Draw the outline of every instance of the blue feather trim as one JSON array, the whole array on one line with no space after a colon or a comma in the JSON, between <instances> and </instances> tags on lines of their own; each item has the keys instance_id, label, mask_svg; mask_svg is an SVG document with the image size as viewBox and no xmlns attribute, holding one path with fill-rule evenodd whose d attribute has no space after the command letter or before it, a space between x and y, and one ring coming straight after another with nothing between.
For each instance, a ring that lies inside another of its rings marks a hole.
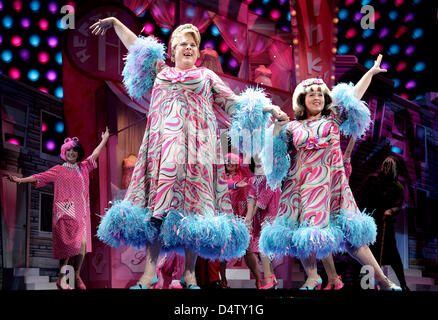
<instances>
[{"instance_id":1,"label":"blue feather trim","mask_svg":"<svg viewBox=\"0 0 438 320\"><path fill-rule=\"evenodd\" d=\"M333 105L338 107L340 117L343 121L340 126L340 129L343 134L347 136L351 136L358 139L365 133L371 123L370 112L365 102L358 99L355 93L353 84L339 83L332 89Z\"/></svg>"},{"instance_id":2,"label":"blue feather trim","mask_svg":"<svg viewBox=\"0 0 438 320\"><path fill-rule=\"evenodd\" d=\"M341 213L335 216L332 221L332 224L340 228L344 235L344 240L341 246L341 250L344 251L349 247L352 246L357 248L363 245L368 245L374 243L376 239L377 232L377 228L374 220L372 216L364 212L356 211L358 212L348 212L341 209Z\"/></svg>"},{"instance_id":3,"label":"blue feather trim","mask_svg":"<svg viewBox=\"0 0 438 320\"><path fill-rule=\"evenodd\" d=\"M165 46L153 37L139 37L130 48L126 58L126 62L122 74L124 84L130 97L139 99L151 89L153 85L156 76L155 71L156 63L160 62L164 62L165 56Z\"/></svg>"},{"instance_id":4,"label":"blue feather trim","mask_svg":"<svg viewBox=\"0 0 438 320\"><path fill-rule=\"evenodd\" d=\"M239 258L244 255L249 244L249 232L243 220L231 214L219 213L215 215L207 211L203 216L176 211L170 211L163 223L160 236L163 244L163 249L168 251L179 250L183 247L188 248L202 257L214 260L228 260L234 258Z\"/></svg>"},{"instance_id":5,"label":"blue feather trim","mask_svg":"<svg viewBox=\"0 0 438 320\"><path fill-rule=\"evenodd\" d=\"M266 221L263 225L259 241L259 249L262 254L271 258L280 257L286 255L295 255L294 247L292 239L293 234L297 228L296 222L290 219L286 216L278 216L274 221L270 222Z\"/></svg>"},{"instance_id":6,"label":"blue feather trim","mask_svg":"<svg viewBox=\"0 0 438 320\"><path fill-rule=\"evenodd\" d=\"M315 254L317 259L320 259L325 257L340 250L340 246L343 238L343 234L339 227L331 225L324 228L313 226L307 224L303 224L298 228L296 229L292 237L292 241L294 245L294 255L298 258L308 258L311 254Z\"/></svg>"},{"instance_id":7,"label":"blue feather trim","mask_svg":"<svg viewBox=\"0 0 438 320\"><path fill-rule=\"evenodd\" d=\"M237 148L247 154L255 155L261 152L264 144L264 133L271 116L271 112L263 112L263 107L266 106L272 105L271 101L266 95L262 89L248 88L237 97L236 106L236 111L233 117L229 133L233 147Z\"/></svg>"},{"instance_id":8,"label":"blue feather trim","mask_svg":"<svg viewBox=\"0 0 438 320\"><path fill-rule=\"evenodd\" d=\"M272 130L267 130L266 136L265 146L262 153L262 158L263 166L269 187L273 190L275 190L279 187L281 187L281 182L288 174L290 166L290 157L288 151L288 143L287 145L288 138L283 132L286 125L282 129L282 134L277 135L272 138ZM272 154L271 151L271 145L272 147Z\"/></svg>"},{"instance_id":9,"label":"blue feather trim","mask_svg":"<svg viewBox=\"0 0 438 320\"><path fill-rule=\"evenodd\" d=\"M112 247L116 247L131 246L136 248L140 248L158 238L158 231L154 225L150 222L151 214L150 210L144 208L140 208L127 201L116 201L113 205L102 218L97 231L97 237L103 242Z\"/></svg>"}]
</instances>

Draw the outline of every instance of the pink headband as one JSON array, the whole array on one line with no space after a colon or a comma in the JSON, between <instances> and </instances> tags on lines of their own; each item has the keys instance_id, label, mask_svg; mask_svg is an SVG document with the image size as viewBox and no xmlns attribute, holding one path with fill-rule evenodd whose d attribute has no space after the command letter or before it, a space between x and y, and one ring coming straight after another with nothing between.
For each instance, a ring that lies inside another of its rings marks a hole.
<instances>
[{"instance_id":1,"label":"pink headband","mask_svg":"<svg viewBox=\"0 0 438 320\"><path fill-rule=\"evenodd\" d=\"M79 141L80 140L76 137L72 137L74 138L67 138L64 140L64 144L61 147L61 152L60 156L65 162L66 160L66 151L76 146L76 145Z\"/></svg>"}]
</instances>

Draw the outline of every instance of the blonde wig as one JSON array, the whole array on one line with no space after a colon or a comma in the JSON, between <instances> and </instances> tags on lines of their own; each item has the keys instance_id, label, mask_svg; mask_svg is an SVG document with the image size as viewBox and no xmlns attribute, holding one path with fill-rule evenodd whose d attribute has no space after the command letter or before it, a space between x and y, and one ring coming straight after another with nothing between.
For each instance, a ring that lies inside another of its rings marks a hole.
<instances>
[{"instance_id":1,"label":"blonde wig","mask_svg":"<svg viewBox=\"0 0 438 320\"><path fill-rule=\"evenodd\" d=\"M200 54L199 50L201 38L199 31L197 27L191 24L185 24L177 27L173 32L171 36L170 42L171 46L171 59L174 63L174 57L176 46L178 45L181 38L183 36L186 34L191 34L197 46L198 50L198 58Z\"/></svg>"},{"instance_id":2,"label":"blonde wig","mask_svg":"<svg viewBox=\"0 0 438 320\"><path fill-rule=\"evenodd\" d=\"M295 118L298 120L303 120L307 118L307 115L305 103L305 97L307 93L312 92L316 92L318 91L324 93L324 107L322 111L322 115L327 115L330 113L333 101L331 93L327 86L322 79L315 78L311 78L303 81L296 86L293 96L293 107Z\"/></svg>"}]
</instances>

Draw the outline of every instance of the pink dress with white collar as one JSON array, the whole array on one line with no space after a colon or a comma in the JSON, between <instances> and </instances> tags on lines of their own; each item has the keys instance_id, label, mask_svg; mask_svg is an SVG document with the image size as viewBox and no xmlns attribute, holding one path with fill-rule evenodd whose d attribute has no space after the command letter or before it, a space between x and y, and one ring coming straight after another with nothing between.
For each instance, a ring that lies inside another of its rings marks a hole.
<instances>
[{"instance_id":1,"label":"pink dress with white collar","mask_svg":"<svg viewBox=\"0 0 438 320\"><path fill-rule=\"evenodd\" d=\"M32 176L37 180L34 184L35 188L40 188L50 183L54 183L54 201L53 206L52 229L53 249L52 256L56 259L62 259L74 256L79 254L82 237L86 233L86 252L91 252L92 248L91 241L90 207L89 200L89 174L97 165L96 161L90 156L85 160L74 165L67 163L61 165L57 165L44 172Z\"/></svg>"}]
</instances>

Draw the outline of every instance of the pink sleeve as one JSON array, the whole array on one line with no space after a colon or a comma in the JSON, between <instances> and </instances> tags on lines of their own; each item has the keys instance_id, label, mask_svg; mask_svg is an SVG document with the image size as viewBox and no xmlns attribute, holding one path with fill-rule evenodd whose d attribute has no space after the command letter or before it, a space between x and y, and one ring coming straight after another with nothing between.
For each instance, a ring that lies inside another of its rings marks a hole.
<instances>
[{"instance_id":1,"label":"pink sleeve","mask_svg":"<svg viewBox=\"0 0 438 320\"><path fill-rule=\"evenodd\" d=\"M264 210L268 205L274 194L274 191L270 190L272 189L268 187L266 188L262 188L262 189L257 199L257 201L256 206Z\"/></svg>"},{"instance_id":2,"label":"pink sleeve","mask_svg":"<svg viewBox=\"0 0 438 320\"><path fill-rule=\"evenodd\" d=\"M248 198L256 199L256 194L255 189L253 183L254 179L252 176L249 180L249 187Z\"/></svg>"},{"instance_id":3,"label":"pink sleeve","mask_svg":"<svg viewBox=\"0 0 438 320\"><path fill-rule=\"evenodd\" d=\"M86 168L90 173L93 169L97 168L97 162L91 157L93 156L90 156L84 160L80 163L80 166Z\"/></svg>"},{"instance_id":4,"label":"pink sleeve","mask_svg":"<svg viewBox=\"0 0 438 320\"><path fill-rule=\"evenodd\" d=\"M45 186L50 183L54 183L59 173L59 165L57 165L53 167L44 172L37 174L31 175L37 180L33 184L35 188L40 188Z\"/></svg>"},{"instance_id":5,"label":"pink sleeve","mask_svg":"<svg viewBox=\"0 0 438 320\"><path fill-rule=\"evenodd\" d=\"M208 73L211 75L212 89L213 94L215 102L221 106L229 116L233 115L235 111L236 100L237 96L235 94L222 80L222 79L212 71Z\"/></svg>"}]
</instances>

